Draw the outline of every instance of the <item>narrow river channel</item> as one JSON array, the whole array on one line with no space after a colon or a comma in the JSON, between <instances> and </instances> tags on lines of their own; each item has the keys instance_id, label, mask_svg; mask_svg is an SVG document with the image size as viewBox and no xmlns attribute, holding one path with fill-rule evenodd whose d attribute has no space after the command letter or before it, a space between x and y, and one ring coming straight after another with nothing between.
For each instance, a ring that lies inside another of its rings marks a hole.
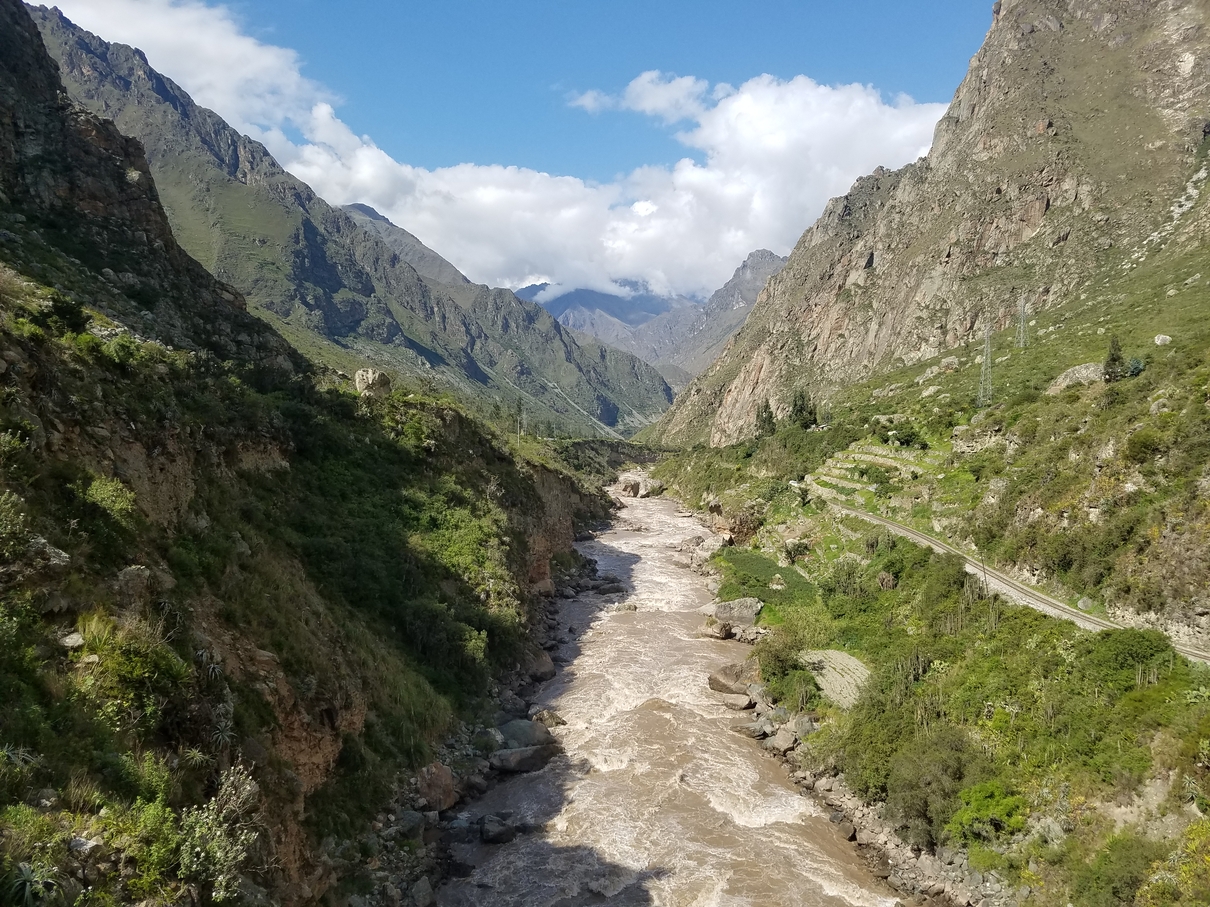
<instances>
[{"instance_id":1,"label":"narrow river channel","mask_svg":"<svg viewBox=\"0 0 1210 907\"><path fill-rule=\"evenodd\" d=\"M554 729L566 752L540 772L503 783L466 809L471 822L485 814L508 814L509 821L534 828L504 845L458 844L457 856L475 868L469 877L448 882L437 894L441 907L568 907L594 904L672 907L841 907L890 907L896 899L869 871L821 810L791 784L778 762L764 756L758 743L727 730L734 717L707 687L707 674L724 664L742 660L751 653L743 644L698 638L703 616L695 610L711 601L707 579L691 571L677 547L684 539L709 532L668 499L629 500L609 531L578 547L598 561L600 573L620 576L637 611L610 611L611 598L590 594L561 603L560 628L575 627L560 653L567 662L541 692L538 702L561 713L568 725Z\"/></svg>"}]
</instances>

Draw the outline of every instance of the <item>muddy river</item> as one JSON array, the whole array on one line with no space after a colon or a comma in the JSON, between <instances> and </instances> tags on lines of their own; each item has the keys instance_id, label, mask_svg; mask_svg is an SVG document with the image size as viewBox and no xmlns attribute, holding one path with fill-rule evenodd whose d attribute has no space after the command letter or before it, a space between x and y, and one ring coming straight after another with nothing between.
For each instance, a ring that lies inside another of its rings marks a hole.
<instances>
[{"instance_id":1,"label":"muddy river","mask_svg":"<svg viewBox=\"0 0 1210 907\"><path fill-rule=\"evenodd\" d=\"M475 868L469 877L448 882L437 894L441 907L566 907L595 904L673 907L841 907L891 907L896 899L841 838L823 810L797 791L778 762L766 756L758 743L727 730L735 717L707 687L706 676L723 664L743 660L751 651L741 644L697 637L703 618L696 610L713 599L705 578L691 571L677 547L685 538L709 533L669 499L629 500L610 530L578 547L598 561L600 573L620 576L637 611L610 611L617 598L591 594L562 602L560 628L574 627L560 653L565 663L541 692L538 702L561 713L568 725L554 729L566 752L539 772L503 783L465 810L467 820L494 813L534 829L503 845L455 844L455 856Z\"/></svg>"}]
</instances>

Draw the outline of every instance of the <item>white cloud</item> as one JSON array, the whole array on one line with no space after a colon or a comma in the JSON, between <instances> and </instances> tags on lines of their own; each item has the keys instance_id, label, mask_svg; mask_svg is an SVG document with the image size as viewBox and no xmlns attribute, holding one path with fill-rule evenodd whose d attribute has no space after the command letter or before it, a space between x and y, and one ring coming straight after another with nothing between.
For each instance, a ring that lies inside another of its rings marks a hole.
<instances>
[{"instance_id":1,"label":"white cloud","mask_svg":"<svg viewBox=\"0 0 1210 907\"><path fill-rule=\"evenodd\" d=\"M676 138L701 156L701 164L688 157L669 167L648 165L606 185L522 168L467 164L430 170L395 161L368 137L355 135L338 117L328 92L301 74L298 54L248 37L229 9L192 0L56 0L67 16L105 39L142 47L152 64L242 130L262 139L283 165L332 203L365 202L411 231L479 282L516 287L538 281L608 290L624 279L645 281L655 290L699 295L719 287L749 251L763 247L785 254L832 196L845 192L855 178L881 165L895 168L926 152L944 105L917 104L904 96L889 104L869 85L823 86L802 75L787 81L762 74L737 87L651 71L639 75L617 96L596 89L569 99L570 106L604 116L630 110L682 128ZM287 138L290 130L305 137L301 144Z\"/></svg>"}]
</instances>

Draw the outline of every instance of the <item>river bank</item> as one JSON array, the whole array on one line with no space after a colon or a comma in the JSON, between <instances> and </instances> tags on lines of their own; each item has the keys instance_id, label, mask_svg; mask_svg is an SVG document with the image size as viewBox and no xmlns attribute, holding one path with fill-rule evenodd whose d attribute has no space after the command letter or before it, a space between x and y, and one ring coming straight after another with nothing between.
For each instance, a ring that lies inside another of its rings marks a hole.
<instances>
[{"instance_id":1,"label":"river bank","mask_svg":"<svg viewBox=\"0 0 1210 907\"><path fill-rule=\"evenodd\" d=\"M790 907L892 907L896 895L871 872L824 810L792 783L786 771L757 742L729 731L735 716L705 684L708 674L749 654L740 642L701 638L702 608L714 598L711 579L693 571L684 541L713 534L669 499L630 499L610 528L578 546L619 589L613 592L562 590L557 601L556 677L538 689L532 709L551 709L567 723L552 730L565 752L540 771L516 777L456 810L450 821L450 855L465 878L451 879L436 892L442 907L513 905L529 907L601 903L625 905L719 905L780 904ZM516 830L516 838L503 844L484 843L481 827L499 820Z\"/></svg>"},{"instance_id":2,"label":"river bank","mask_svg":"<svg viewBox=\"0 0 1210 907\"><path fill-rule=\"evenodd\" d=\"M758 691L741 712L736 691L722 689L716 678L751 655L749 644L712 637L703 625L718 587L708 556L728 541L669 499L626 499L611 526L577 545L589 567L580 575L562 576L534 631L551 655L521 666L496 692L501 708L494 728L463 727L438 753L439 763L419 775L378 820L369 868L380 887L372 900L387 907L609 904L632 905L876 905L945 903L999 907L1019 902L1028 892L1008 890L995 875L974 872L961 851L942 849L935 857L903 843L883 816L881 804L867 804L847 790L843 777L812 773L796 759L797 737L776 730L797 727L796 716L782 716ZM564 752L545 751L531 773L500 771L500 757L516 751L501 731L535 717Z\"/></svg>"}]
</instances>

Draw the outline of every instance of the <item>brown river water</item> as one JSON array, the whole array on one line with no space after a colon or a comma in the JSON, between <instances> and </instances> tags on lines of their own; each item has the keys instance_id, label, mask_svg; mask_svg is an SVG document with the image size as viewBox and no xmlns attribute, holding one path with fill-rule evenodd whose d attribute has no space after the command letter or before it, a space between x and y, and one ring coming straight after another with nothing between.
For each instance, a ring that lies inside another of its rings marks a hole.
<instances>
[{"instance_id":1,"label":"brown river water","mask_svg":"<svg viewBox=\"0 0 1210 907\"><path fill-rule=\"evenodd\" d=\"M685 538L709 533L669 499L629 500L610 530L577 547L597 560L600 573L621 576L637 612L608 611L616 598L591 594L563 602L559 625L576 627L559 653L569 660L539 694L538 702L559 712L568 724L554 730L566 752L541 771L500 784L461 814L472 822L486 814L506 814L510 822L543 826L504 845L454 844L454 856L475 868L469 877L449 882L437 892L440 907L572 907L576 905L687 907L891 907L896 899L841 838L821 808L795 788L778 762L764 755L758 743L727 730L736 714L725 709L707 686L707 675L723 664L742 660L751 653L743 644L698 638L703 616L695 610L713 599L705 578L689 570L676 547Z\"/></svg>"}]
</instances>

